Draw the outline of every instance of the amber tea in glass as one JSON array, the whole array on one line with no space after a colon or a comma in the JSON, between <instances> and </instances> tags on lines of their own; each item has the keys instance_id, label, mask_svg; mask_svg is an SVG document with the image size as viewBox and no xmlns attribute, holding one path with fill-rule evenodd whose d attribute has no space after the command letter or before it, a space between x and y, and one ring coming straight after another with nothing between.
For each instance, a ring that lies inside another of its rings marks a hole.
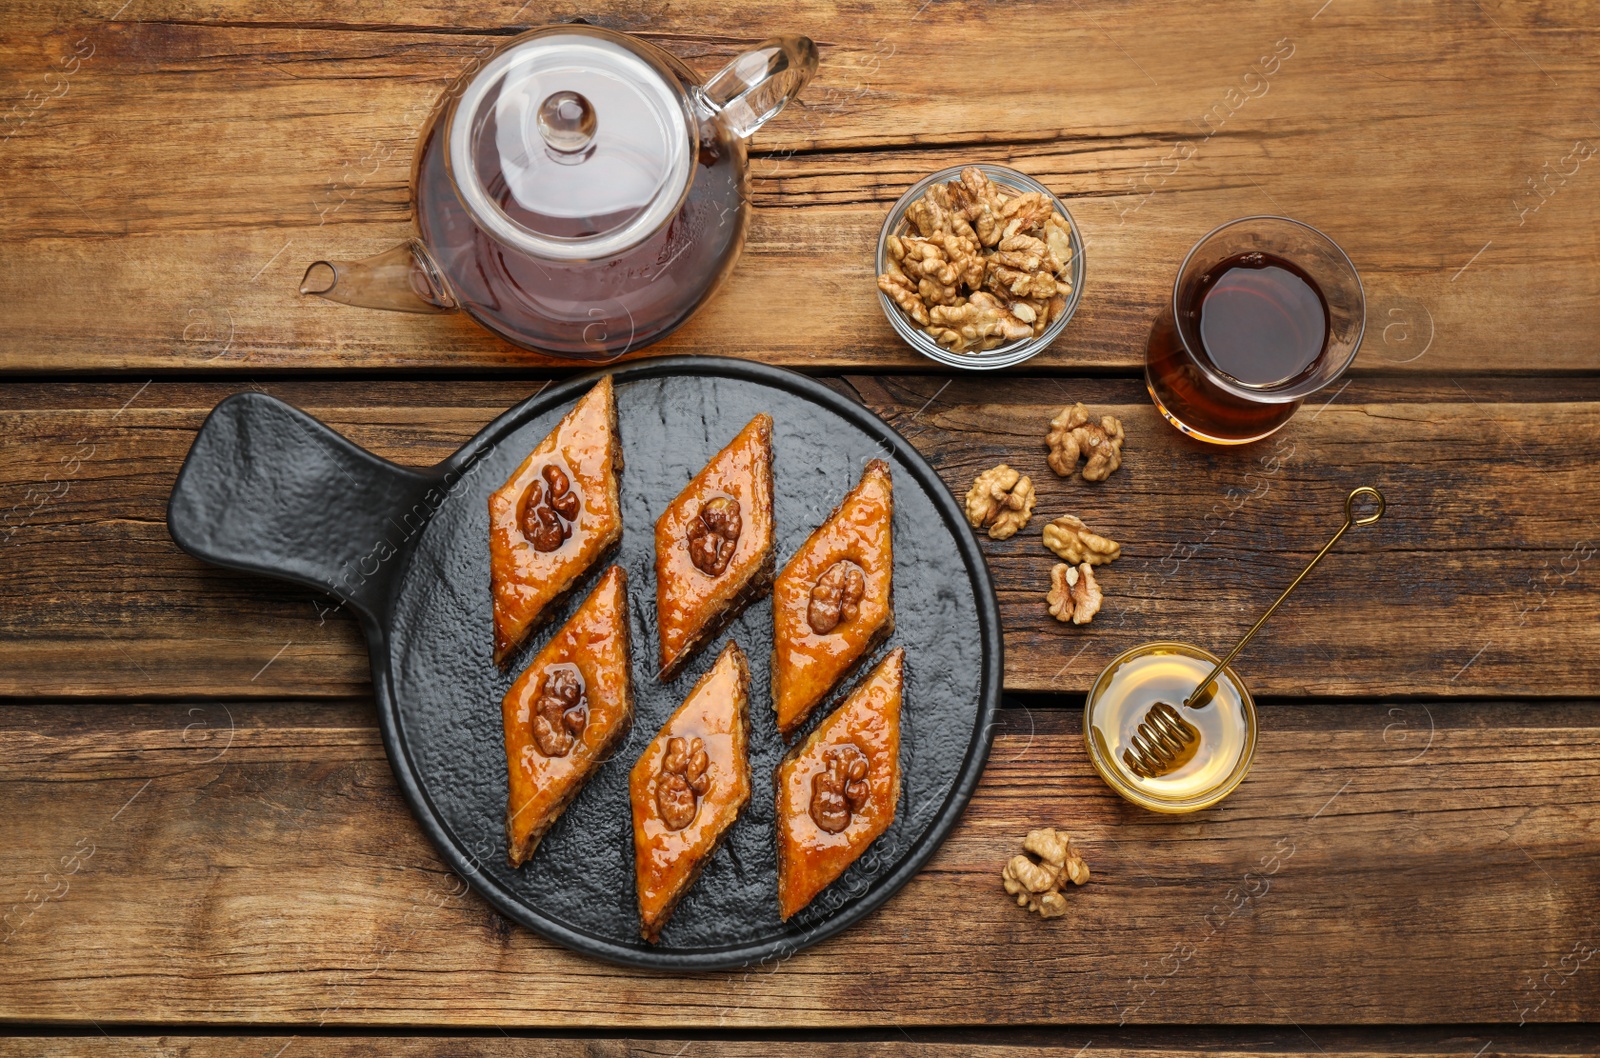
<instances>
[{"instance_id":1,"label":"amber tea in glass","mask_svg":"<svg viewBox=\"0 0 1600 1058\"><path fill-rule=\"evenodd\" d=\"M1146 375L1150 396L1164 416L1182 432L1213 443L1236 444L1262 439L1284 425L1307 396L1335 381L1356 355L1364 326L1364 300L1359 277L1343 250L1315 229L1287 218L1259 216L1233 221L1212 231L1195 245L1179 268L1170 307L1158 317L1148 341Z\"/></svg>"}]
</instances>

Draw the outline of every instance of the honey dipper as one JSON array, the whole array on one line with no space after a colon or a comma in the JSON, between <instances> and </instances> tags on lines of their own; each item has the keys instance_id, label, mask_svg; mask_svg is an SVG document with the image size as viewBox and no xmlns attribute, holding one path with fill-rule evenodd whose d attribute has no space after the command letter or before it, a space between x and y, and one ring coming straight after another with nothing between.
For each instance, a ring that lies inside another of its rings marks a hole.
<instances>
[{"instance_id":1,"label":"honey dipper","mask_svg":"<svg viewBox=\"0 0 1600 1058\"><path fill-rule=\"evenodd\" d=\"M1154 778L1169 770L1199 737L1199 732L1181 716L1177 708L1159 700L1147 712L1131 740L1132 748L1123 750L1122 760L1132 773L1145 778ZM1351 527L1369 525L1380 519L1386 507L1382 493L1370 486L1360 486L1349 493L1344 504L1345 521L1339 529L1228 653L1184 700L1181 706L1186 709L1202 708L1206 705L1205 694L1218 675L1243 649L1284 601L1300 584ZM1354 504L1358 498L1369 498L1377 505L1375 510L1358 518L1354 515Z\"/></svg>"}]
</instances>

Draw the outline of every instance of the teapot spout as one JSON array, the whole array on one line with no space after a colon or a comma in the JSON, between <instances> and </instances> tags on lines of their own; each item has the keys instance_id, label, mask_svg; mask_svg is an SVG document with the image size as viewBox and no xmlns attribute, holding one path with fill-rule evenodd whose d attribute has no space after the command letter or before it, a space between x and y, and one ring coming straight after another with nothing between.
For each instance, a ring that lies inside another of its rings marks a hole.
<instances>
[{"instance_id":1,"label":"teapot spout","mask_svg":"<svg viewBox=\"0 0 1600 1058\"><path fill-rule=\"evenodd\" d=\"M419 239L410 239L394 248L358 261L317 261L307 268L299 288L301 295L313 295L341 304L369 308L419 313L444 313L456 311L458 303L445 277Z\"/></svg>"}]
</instances>

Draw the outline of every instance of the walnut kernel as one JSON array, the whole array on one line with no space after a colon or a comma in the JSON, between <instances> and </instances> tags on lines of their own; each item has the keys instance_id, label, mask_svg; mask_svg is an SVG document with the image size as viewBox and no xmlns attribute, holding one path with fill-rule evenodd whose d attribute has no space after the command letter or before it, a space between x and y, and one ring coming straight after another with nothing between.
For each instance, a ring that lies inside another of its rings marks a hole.
<instances>
[{"instance_id":1,"label":"walnut kernel","mask_svg":"<svg viewBox=\"0 0 1600 1058\"><path fill-rule=\"evenodd\" d=\"M1018 905L1038 913L1044 918L1060 917L1066 913L1066 903L1057 886L1058 876L1054 870L1037 864L1027 856L1019 854L1009 862L1003 872L1003 885L1007 893L1016 897Z\"/></svg>"},{"instance_id":2,"label":"walnut kernel","mask_svg":"<svg viewBox=\"0 0 1600 1058\"><path fill-rule=\"evenodd\" d=\"M1125 440L1125 431L1119 420L1112 416L1102 416L1098 423L1091 422L1091 416L1085 404L1078 403L1070 408L1064 409L1053 419L1045 441L1050 451L1047 462L1059 476L1070 476L1077 467L1081 455L1088 458L1081 474L1086 481L1102 481L1120 467L1122 446Z\"/></svg>"},{"instance_id":3,"label":"walnut kernel","mask_svg":"<svg viewBox=\"0 0 1600 1058\"><path fill-rule=\"evenodd\" d=\"M1058 291L1055 277L1063 268L1043 240L1020 233L1001 240L996 253L989 260L987 283L993 290L1025 298L1048 299Z\"/></svg>"},{"instance_id":4,"label":"walnut kernel","mask_svg":"<svg viewBox=\"0 0 1600 1058\"><path fill-rule=\"evenodd\" d=\"M663 823L670 829L676 831L687 827L694 819L700 799L709 791L709 760L701 738L693 738L691 742L679 737L670 737L662 761L656 789L657 804Z\"/></svg>"},{"instance_id":5,"label":"walnut kernel","mask_svg":"<svg viewBox=\"0 0 1600 1058\"><path fill-rule=\"evenodd\" d=\"M1072 846L1069 837L1051 828L1030 831L1023 846L1039 860L1019 854L1008 862L1002 873L1003 887L1007 893L1016 897L1018 905L1040 914L1042 918L1058 917L1066 913L1066 902L1060 891L1064 879L1080 886L1089 880L1088 867Z\"/></svg>"},{"instance_id":6,"label":"walnut kernel","mask_svg":"<svg viewBox=\"0 0 1600 1058\"><path fill-rule=\"evenodd\" d=\"M891 262L891 270L877 277L879 288L895 302L899 308L920 325L926 327L930 322L928 308L922 300L916 283Z\"/></svg>"},{"instance_id":7,"label":"walnut kernel","mask_svg":"<svg viewBox=\"0 0 1600 1058\"><path fill-rule=\"evenodd\" d=\"M995 247L1000 240L1002 226L1001 214L1006 201L1000 190L979 167L969 166L961 171L959 183L950 184L952 200L961 203L963 215L971 224L981 243L986 247Z\"/></svg>"},{"instance_id":8,"label":"walnut kernel","mask_svg":"<svg viewBox=\"0 0 1600 1058\"><path fill-rule=\"evenodd\" d=\"M843 559L836 562L821 574L811 590L807 614L808 623L815 634L828 635L841 624L855 620L859 613L859 605L865 594L865 573L860 565L848 559Z\"/></svg>"},{"instance_id":9,"label":"walnut kernel","mask_svg":"<svg viewBox=\"0 0 1600 1058\"><path fill-rule=\"evenodd\" d=\"M557 550L570 535L580 512L581 501L565 471L556 463L548 463L541 470L542 487L538 480L529 486L524 495L522 503L521 530L537 552L550 552Z\"/></svg>"},{"instance_id":10,"label":"walnut kernel","mask_svg":"<svg viewBox=\"0 0 1600 1058\"><path fill-rule=\"evenodd\" d=\"M906 212L907 221L924 237L928 238L938 234L950 234L977 241L977 236L965 215L964 204L958 201L952 190L956 184L935 184L916 202L912 203Z\"/></svg>"},{"instance_id":11,"label":"walnut kernel","mask_svg":"<svg viewBox=\"0 0 1600 1058\"><path fill-rule=\"evenodd\" d=\"M964 272L962 264L948 256L944 242L929 238L907 236L890 242L891 253L905 274L916 282L919 295L925 303L932 305L953 305L959 302L960 285Z\"/></svg>"},{"instance_id":12,"label":"walnut kernel","mask_svg":"<svg viewBox=\"0 0 1600 1058\"><path fill-rule=\"evenodd\" d=\"M929 310L931 325L927 330L936 340L957 352L993 348L1007 341L1030 336L1034 332L1031 324L1013 314L1013 310L990 293L980 292L971 295L964 303L955 305L937 304ZM1024 311L1033 311L1029 305Z\"/></svg>"},{"instance_id":13,"label":"walnut kernel","mask_svg":"<svg viewBox=\"0 0 1600 1058\"><path fill-rule=\"evenodd\" d=\"M859 813L866 805L869 795L867 781L868 759L855 743L847 742L827 749L824 754L825 768L813 776L812 795L809 812L818 827L827 833L840 833L848 827L855 813Z\"/></svg>"},{"instance_id":14,"label":"walnut kernel","mask_svg":"<svg viewBox=\"0 0 1600 1058\"><path fill-rule=\"evenodd\" d=\"M1047 595L1050 614L1062 623L1087 624L1099 612L1103 598L1089 563L1084 562L1075 567L1061 562L1054 566L1051 573L1052 588Z\"/></svg>"},{"instance_id":15,"label":"walnut kernel","mask_svg":"<svg viewBox=\"0 0 1600 1058\"><path fill-rule=\"evenodd\" d=\"M1064 271L1072 255L1070 236L1070 229L1065 219L1058 214L1052 212L1046 221L1043 230L1043 239L1056 260L1060 261Z\"/></svg>"},{"instance_id":16,"label":"walnut kernel","mask_svg":"<svg viewBox=\"0 0 1600 1058\"><path fill-rule=\"evenodd\" d=\"M1093 532L1075 515L1061 515L1043 528L1044 545L1066 562L1076 565L1082 564L1099 565L1112 561L1120 556L1120 544Z\"/></svg>"},{"instance_id":17,"label":"walnut kernel","mask_svg":"<svg viewBox=\"0 0 1600 1058\"><path fill-rule=\"evenodd\" d=\"M720 576L726 569L735 551L742 528L741 510L738 500L725 496L715 496L703 502L696 518L687 531L687 542L690 559L694 566L709 577Z\"/></svg>"},{"instance_id":18,"label":"walnut kernel","mask_svg":"<svg viewBox=\"0 0 1600 1058\"><path fill-rule=\"evenodd\" d=\"M583 678L575 666L551 666L533 708L532 733L539 752L546 757L564 757L570 752L577 738L581 737L587 721L587 705Z\"/></svg>"},{"instance_id":19,"label":"walnut kernel","mask_svg":"<svg viewBox=\"0 0 1600 1058\"><path fill-rule=\"evenodd\" d=\"M1090 879L1090 873L1086 863L1073 845L1069 836L1052 828L1032 830L1024 841L1024 849L1039 857L1041 861L1052 866L1075 885L1083 885Z\"/></svg>"},{"instance_id":20,"label":"walnut kernel","mask_svg":"<svg viewBox=\"0 0 1600 1058\"><path fill-rule=\"evenodd\" d=\"M1036 502L1032 480L1004 463L978 475L965 497L965 510L969 523L975 528L986 528L989 537L998 540L1008 539L1028 523Z\"/></svg>"}]
</instances>

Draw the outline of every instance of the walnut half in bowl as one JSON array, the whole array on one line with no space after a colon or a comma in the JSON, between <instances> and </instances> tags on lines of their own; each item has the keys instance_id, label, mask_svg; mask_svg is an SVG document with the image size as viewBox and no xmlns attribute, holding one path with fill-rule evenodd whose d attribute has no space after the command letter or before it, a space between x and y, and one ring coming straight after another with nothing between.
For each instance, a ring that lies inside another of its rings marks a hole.
<instances>
[{"instance_id":1,"label":"walnut half in bowl","mask_svg":"<svg viewBox=\"0 0 1600 1058\"><path fill-rule=\"evenodd\" d=\"M909 189L890 211L879 237L875 264L881 305L889 322L908 344L939 363L975 370L1002 368L1025 361L1050 345L1072 317L1083 290L1084 263L1081 233L1069 212L1047 188L1023 174L1001 166L983 164L953 167L930 175Z\"/></svg>"}]
</instances>

